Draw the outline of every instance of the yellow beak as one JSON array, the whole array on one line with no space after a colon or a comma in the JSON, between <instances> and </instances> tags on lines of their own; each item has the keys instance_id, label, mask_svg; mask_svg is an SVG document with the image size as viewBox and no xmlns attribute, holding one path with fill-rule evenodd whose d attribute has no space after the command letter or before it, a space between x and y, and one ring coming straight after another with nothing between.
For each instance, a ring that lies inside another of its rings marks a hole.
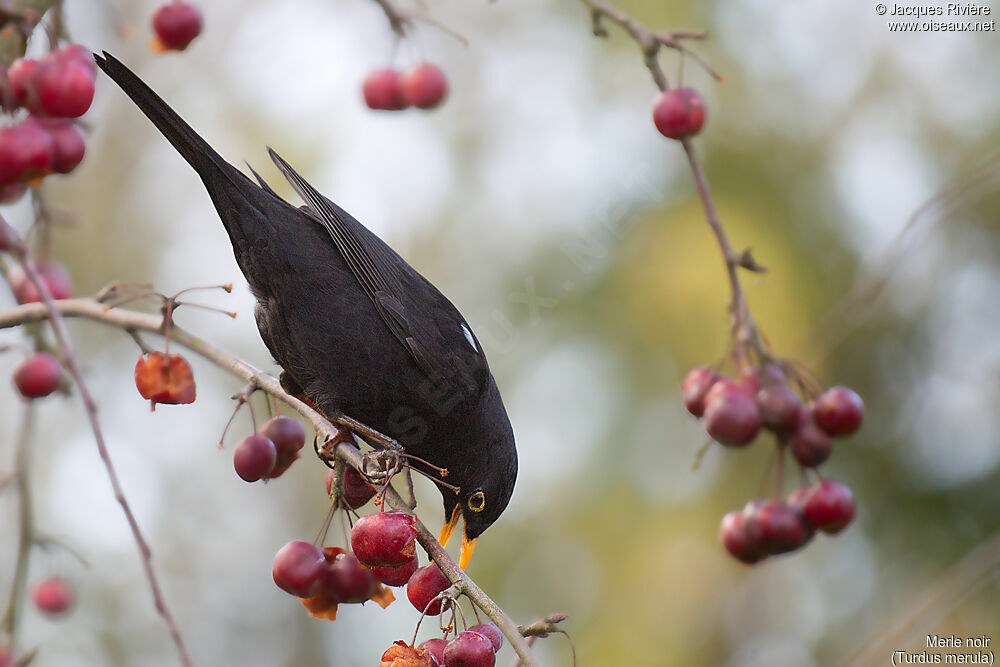
<instances>
[{"instance_id":1,"label":"yellow beak","mask_svg":"<svg viewBox=\"0 0 1000 667\"><path fill-rule=\"evenodd\" d=\"M448 542L456 527L461 516L461 510L459 505L456 505L449 520L442 527L438 540L442 547L446 547Z\"/></svg>"},{"instance_id":2,"label":"yellow beak","mask_svg":"<svg viewBox=\"0 0 1000 667\"><path fill-rule=\"evenodd\" d=\"M463 538L459 564L462 570L465 570L471 559L478 538L470 539L463 533Z\"/></svg>"}]
</instances>

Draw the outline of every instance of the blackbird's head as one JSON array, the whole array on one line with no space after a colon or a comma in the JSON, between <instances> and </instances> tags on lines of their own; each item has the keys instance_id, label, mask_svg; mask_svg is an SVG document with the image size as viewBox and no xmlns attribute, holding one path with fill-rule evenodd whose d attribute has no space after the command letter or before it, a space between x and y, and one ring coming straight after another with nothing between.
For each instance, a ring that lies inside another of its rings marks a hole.
<instances>
[{"instance_id":1,"label":"blackbird's head","mask_svg":"<svg viewBox=\"0 0 1000 667\"><path fill-rule=\"evenodd\" d=\"M450 467L447 481L460 487L458 492L442 488L446 522L442 535L449 535L457 525L459 517L463 518L464 528L460 565L464 568L468 563L477 538L498 519L506 508L513 492L518 468L513 432L504 411L502 422L486 439L482 446L475 449L480 455L458 467Z\"/></svg>"}]
</instances>

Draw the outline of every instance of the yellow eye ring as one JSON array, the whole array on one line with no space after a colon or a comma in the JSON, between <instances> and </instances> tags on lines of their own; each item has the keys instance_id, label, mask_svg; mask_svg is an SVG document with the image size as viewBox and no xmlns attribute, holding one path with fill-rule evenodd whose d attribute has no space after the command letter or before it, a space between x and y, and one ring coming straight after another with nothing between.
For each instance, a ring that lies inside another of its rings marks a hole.
<instances>
[{"instance_id":1,"label":"yellow eye ring","mask_svg":"<svg viewBox=\"0 0 1000 667\"><path fill-rule=\"evenodd\" d=\"M467 502L468 508L474 512L481 512L485 507L485 494L481 491L477 491L470 496Z\"/></svg>"}]
</instances>

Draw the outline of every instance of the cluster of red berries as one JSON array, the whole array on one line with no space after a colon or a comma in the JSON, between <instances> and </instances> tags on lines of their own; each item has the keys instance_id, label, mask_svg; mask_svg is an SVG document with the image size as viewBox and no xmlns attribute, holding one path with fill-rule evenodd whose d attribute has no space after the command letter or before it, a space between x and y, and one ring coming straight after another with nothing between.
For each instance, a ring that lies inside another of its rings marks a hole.
<instances>
[{"instance_id":1,"label":"cluster of red berries","mask_svg":"<svg viewBox=\"0 0 1000 667\"><path fill-rule=\"evenodd\" d=\"M233 455L234 467L240 478L247 482L253 482L263 479L273 479L281 476L299 456L299 450L303 447L305 440L305 430L300 422L290 417L276 416L265 423L258 432L243 439L234 449Z\"/></svg>"},{"instance_id":2,"label":"cluster of red berries","mask_svg":"<svg viewBox=\"0 0 1000 667\"><path fill-rule=\"evenodd\" d=\"M448 80L440 67L431 63L424 63L404 73L394 69L381 69L370 72L364 80L362 89L366 105L373 110L399 111L412 106L422 109L430 109L442 104L448 92Z\"/></svg>"},{"instance_id":3,"label":"cluster of red berries","mask_svg":"<svg viewBox=\"0 0 1000 667\"><path fill-rule=\"evenodd\" d=\"M182 51L201 33L203 22L201 11L195 6L179 0L175 0L159 7L153 15L152 24L155 35L151 46L155 52L162 52L168 50Z\"/></svg>"},{"instance_id":4,"label":"cluster of red berries","mask_svg":"<svg viewBox=\"0 0 1000 667\"><path fill-rule=\"evenodd\" d=\"M654 103L653 112L654 124L662 135L668 138L679 140L696 135L701 129L705 121L706 113L704 100L695 89L688 87L680 87L666 90L657 97Z\"/></svg>"},{"instance_id":5,"label":"cluster of red berries","mask_svg":"<svg viewBox=\"0 0 1000 667\"><path fill-rule=\"evenodd\" d=\"M494 623L483 623L468 627L466 631L458 634L449 641L442 638L429 639L415 647L398 640L383 653L379 667L493 667L496 661L495 656L503 644L503 635Z\"/></svg>"},{"instance_id":6,"label":"cluster of red berries","mask_svg":"<svg viewBox=\"0 0 1000 667\"><path fill-rule=\"evenodd\" d=\"M12 202L23 194L27 183L53 173L65 174L73 171L82 160L85 152L85 137L70 119L83 115L91 106L95 90L96 68L90 52L76 44L66 44L42 59L19 58L8 68L0 68L0 100L5 111L11 112L23 107L30 114L17 124L0 128L0 203Z\"/></svg>"},{"instance_id":7,"label":"cluster of red berries","mask_svg":"<svg viewBox=\"0 0 1000 667\"><path fill-rule=\"evenodd\" d=\"M728 552L740 561L750 564L755 563L771 555L776 555L796 550L809 542L818 530L831 534L839 533L850 523L855 514L855 504L850 489L844 484L825 478L813 485L799 488L790 495L786 502L758 500L750 501L743 510L730 512L722 520L719 532L720 540Z\"/></svg>"},{"instance_id":8,"label":"cluster of red berries","mask_svg":"<svg viewBox=\"0 0 1000 667\"><path fill-rule=\"evenodd\" d=\"M745 447L754 441L762 429L772 432L777 440L781 457L787 449L802 468L816 468L831 456L834 438L850 436L861 426L864 414L863 402L853 390L838 386L826 390L813 400L805 403L786 380L785 373L779 365L769 362L762 366L745 368L738 381L705 367L694 368L685 377L683 387L685 405L691 414L704 420L706 431L716 442L731 448ZM723 520L721 534L727 549L740 560L755 562L767 555L787 552L805 544L817 529L838 533L854 516L854 505L849 489L841 484L825 481L815 486L799 489L786 503L754 501L740 513L732 513ZM840 511L831 518L815 507L837 505Z\"/></svg>"}]
</instances>

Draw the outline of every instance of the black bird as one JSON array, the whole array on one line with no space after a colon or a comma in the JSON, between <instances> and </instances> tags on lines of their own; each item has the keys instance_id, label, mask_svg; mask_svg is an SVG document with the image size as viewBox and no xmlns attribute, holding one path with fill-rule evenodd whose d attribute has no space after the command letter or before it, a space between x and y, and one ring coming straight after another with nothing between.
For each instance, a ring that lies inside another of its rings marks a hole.
<instances>
[{"instance_id":1,"label":"black bird","mask_svg":"<svg viewBox=\"0 0 1000 667\"><path fill-rule=\"evenodd\" d=\"M447 482L459 490L437 485L443 496L446 521L440 540L445 544L460 518L464 517L464 535L460 564L466 567L478 536L497 520L509 502L518 470L513 431L499 392L480 345L467 322L451 302L378 237L334 203L319 193L270 148L270 157L306 205L299 209L280 198L251 167L258 184L227 162L136 75L112 55L94 56L99 67L114 80L199 174L230 238L236 260L256 299L255 319L262 339L282 370L282 383L291 393L309 398L330 418L350 417L400 442L406 453L448 470ZM434 470L415 462L426 473Z\"/></svg>"}]
</instances>

